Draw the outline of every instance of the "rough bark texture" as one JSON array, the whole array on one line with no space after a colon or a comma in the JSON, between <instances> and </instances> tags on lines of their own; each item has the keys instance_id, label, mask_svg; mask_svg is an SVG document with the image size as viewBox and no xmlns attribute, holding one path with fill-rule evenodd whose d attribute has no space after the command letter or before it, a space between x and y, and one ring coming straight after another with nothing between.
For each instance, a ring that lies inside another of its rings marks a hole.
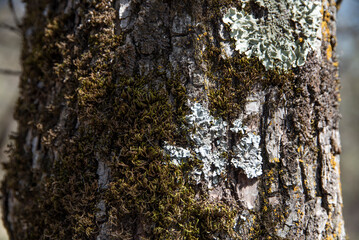
<instances>
[{"instance_id":1,"label":"rough bark texture","mask_svg":"<svg viewBox=\"0 0 359 240\"><path fill-rule=\"evenodd\" d=\"M21 92L15 116L20 125L11 152L11 162L6 165L7 175L3 183L4 219L11 239L345 239L339 173L340 145L338 127L339 78L335 53L335 1L327 0L322 1L322 44L319 56L312 51L304 65L288 71L267 70L257 58L247 58L235 51L228 28L221 19L229 7L241 8L241 1L197 0L188 1L152 0L82 1L78 0L60 1L27 1L27 12L23 24L23 72L20 86ZM194 106L212 118L207 127L218 123L223 129L215 130L196 126L189 116L195 117ZM245 10L261 16L267 12L253 2ZM256 170L244 165L243 158L251 162L255 156L260 167ZM177 157L172 155L181 152L188 155ZM210 152L203 152L210 145Z\"/></svg>"}]
</instances>

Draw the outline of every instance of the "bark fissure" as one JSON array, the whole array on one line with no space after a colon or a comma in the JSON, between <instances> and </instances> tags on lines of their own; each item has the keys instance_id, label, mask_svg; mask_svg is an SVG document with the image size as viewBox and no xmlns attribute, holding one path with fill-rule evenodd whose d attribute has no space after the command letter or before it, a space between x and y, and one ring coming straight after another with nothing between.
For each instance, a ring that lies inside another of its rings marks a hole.
<instances>
[{"instance_id":1,"label":"bark fissure","mask_svg":"<svg viewBox=\"0 0 359 240\"><path fill-rule=\"evenodd\" d=\"M303 190L305 199L304 198L304 202L308 202L308 200L310 200L308 193L308 192L305 186L306 186L305 182L307 181L305 170L304 163L301 162L299 165L300 166L302 185Z\"/></svg>"}]
</instances>

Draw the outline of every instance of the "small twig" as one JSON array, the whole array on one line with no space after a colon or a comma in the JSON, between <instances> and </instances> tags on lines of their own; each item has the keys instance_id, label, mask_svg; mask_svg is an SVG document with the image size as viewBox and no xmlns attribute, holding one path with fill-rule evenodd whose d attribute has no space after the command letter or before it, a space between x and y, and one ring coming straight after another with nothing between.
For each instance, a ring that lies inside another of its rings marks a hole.
<instances>
[{"instance_id":1,"label":"small twig","mask_svg":"<svg viewBox=\"0 0 359 240\"><path fill-rule=\"evenodd\" d=\"M16 14L16 13L13 2L12 0L8 0L8 4L13 16L16 26L20 28L20 22Z\"/></svg>"},{"instance_id":2,"label":"small twig","mask_svg":"<svg viewBox=\"0 0 359 240\"><path fill-rule=\"evenodd\" d=\"M0 28L1 28L12 31L18 34L19 33L21 32L19 28L14 26L12 26L8 24L4 23L0 23Z\"/></svg>"},{"instance_id":3,"label":"small twig","mask_svg":"<svg viewBox=\"0 0 359 240\"><path fill-rule=\"evenodd\" d=\"M15 75L17 76L21 74L21 71L6 69L1 69L0 67L0 74L9 75Z\"/></svg>"}]
</instances>

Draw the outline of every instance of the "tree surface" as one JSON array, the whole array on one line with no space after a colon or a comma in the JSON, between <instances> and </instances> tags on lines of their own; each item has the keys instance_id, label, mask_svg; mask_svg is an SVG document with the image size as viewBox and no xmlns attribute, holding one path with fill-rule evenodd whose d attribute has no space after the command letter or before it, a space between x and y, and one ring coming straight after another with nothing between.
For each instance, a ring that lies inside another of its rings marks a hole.
<instances>
[{"instance_id":1,"label":"tree surface","mask_svg":"<svg viewBox=\"0 0 359 240\"><path fill-rule=\"evenodd\" d=\"M10 239L301 239L345 239L339 167L340 142L338 129L340 96L337 59L335 54L336 8L334 0L313 1L235 0L124 0L102 1L79 0L57 1L26 1L26 14L21 25L23 37L21 92L14 115L19 124L10 152L11 161L5 164L7 174L2 185L4 220Z\"/></svg>"}]
</instances>

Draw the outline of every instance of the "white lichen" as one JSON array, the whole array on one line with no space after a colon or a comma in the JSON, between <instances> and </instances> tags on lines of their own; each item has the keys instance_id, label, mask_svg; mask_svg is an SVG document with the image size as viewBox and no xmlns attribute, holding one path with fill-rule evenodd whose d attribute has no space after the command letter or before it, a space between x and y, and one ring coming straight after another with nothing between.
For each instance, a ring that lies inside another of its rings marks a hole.
<instances>
[{"instance_id":1,"label":"white lichen","mask_svg":"<svg viewBox=\"0 0 359 240\"><path fill-rule=\"evenodd\" d=\"M255 0L253 1L257 6L257 12L248 13L243 9L247 1L242 2L242 10L239 11L235 8L230 8L223 18L223 22L231 27L231 37L236 41L235 45L235 49L241 53L245 54L249 57L258 57L263 63L267 70L277 67L281 69L286 70L292 67L303 66L310 51L316 51L319 57L321 42L321 23L322 19L321 8L321 1L295 0Z\"/></svg>"},{"instance_id":2,"label":"white lichen","mask_svg":"<svg viewBox=\"0 0 359 240\"><path fill-rule=\"evenodd\" d=\"M192 156L190 150L180 147L169 145L166 141L164 148L164 149L172 158L172 163L176 165L180 165L183 160Z\"/></svg>"},{"instance_id":3,"label":"white lichen","mask_svg":"<svg viewBox=\"0 0 359 240\"><path fill-rule=\"evenodd\" d=\"M262 173L262 159L260 147L260 136L257 135L249 131L247 127L243 127L241 121L238 119L233 122L234 127L230 129L236 133L240 132L242 135L238 144L234 145L233 148L234 155L231 162L235 168L239 168L243 169L248 178L252 178L260 176Z\"/></svg>"},{"instance_id":4,"label":"white lichen","mask_svg":"<svg viewBox=\"0 0 359 240\"><path fill-rule=\"evenodd\" d=\"M214 118L210 113L208 109L204 107L199 103L194 103L191 107L192 113L186 116L188 127L193 130L189 137L193 142L192 151L183 147L173 146L165 142L164 150L170 156L172 163L178 165L184 162L185 158L194 157L198 159L202 162L202 168L195 169L192 173L193 178L198 184L202 179L207 183L209 188L218 183L221 175L226 173L226 170L230 164L236 168L242 168L248 178L259 177L262 173L262 161L261 152L259 147L260 137L250 132L248 128L242 126L241 120L237 119L232 123L232 127L225 121L220 118ZM228 134L232 131L239 138L238 143L230 149ZM229 159L227 156L231 150L235 154Z\"/></svg>"}]
</instances>

